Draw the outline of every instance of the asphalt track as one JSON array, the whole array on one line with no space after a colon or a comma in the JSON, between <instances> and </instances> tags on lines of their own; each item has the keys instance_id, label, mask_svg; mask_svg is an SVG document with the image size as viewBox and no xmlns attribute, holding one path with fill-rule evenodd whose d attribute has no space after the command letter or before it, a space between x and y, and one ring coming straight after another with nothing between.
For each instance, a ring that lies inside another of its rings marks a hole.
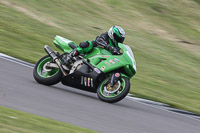
<instances>
[{"instance_id":1,"label":"asphalt track","mask_svg":"<svg viewBox=\"0 0 200 133\"><path fill-rule=\"evenodd\" d=\"M127 99L127 98L117 103L113 104L102 102L97 98L96 94L82 91L70 87L64 86L60 84L53 86L47 86L41 85L35 82L32 75L32 68L11 62L4 59L0 58L0 106L3 106L23 111L42 116L61 121L86 128L101 132L114 133L200 133L200 122L199 120L188 117L157 108Z\"/></svg>"}]
</instances>

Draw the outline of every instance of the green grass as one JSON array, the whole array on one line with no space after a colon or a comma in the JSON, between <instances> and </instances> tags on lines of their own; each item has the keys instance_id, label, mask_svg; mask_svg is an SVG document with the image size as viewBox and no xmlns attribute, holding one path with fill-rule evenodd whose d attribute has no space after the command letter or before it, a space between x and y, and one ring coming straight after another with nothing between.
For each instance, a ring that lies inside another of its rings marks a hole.
<instances>
[{"instance_id":1,"label":"green grass","mask_svg":"<svg viewBox=\"0 0 200 133\"><path fill-rule=\"evenodd\" d=\"M94 131L90 130L64 123L65 122L60 122L46 118L26 113L3 107L0 106L0 132L3 133L16 133L14 132L23 133L97 133Z\"/></svg>"},{"instance_id":2,"label":"green grass","mask_svg":"<svg viewBox=\"0 0 200 133\"><path fill-rule=\"evenodd\" d=\"M86 0L82 1L62 0L48 0L43 1L37 0L33 1L15 0L0 0L0 52L34 63L45 54L43 47L46 43L55 48L52 43L53 39L55 35L60 35L78 43L85 40L92 40L98 35L106 31L114 24L122 26L125 30L127 34L125 43L131 46L135 56L137 64L137 74L132 80L131 93L139 97L143 97L154 100L170 104L174 107L191 111L200 114L200 30L200 7L199 0L171 0L167 1L161 0L126 0L122 1L116 0Z\"/></svg>"}]
</instances>

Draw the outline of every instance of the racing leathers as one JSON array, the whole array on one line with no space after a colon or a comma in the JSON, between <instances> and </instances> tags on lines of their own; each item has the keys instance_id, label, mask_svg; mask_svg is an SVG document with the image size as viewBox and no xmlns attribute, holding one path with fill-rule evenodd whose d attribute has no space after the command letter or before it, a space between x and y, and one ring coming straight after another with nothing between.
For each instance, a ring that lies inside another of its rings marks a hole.
<instances>
[{"instance_id":1,"label":"racing leathers","mask_svg":"<svg viewBox=\"0 0 200 133\"><path fill-rule=\"evenodd\" d=\"M73 57L78 55L81 54L85 54L92 51L94 47L100 47L105 49L109 51L113 54L119 54L120 47L119 49L118 44L117 42L113 42L110 38L109 39L108 32L104 32L106 33L102 33L101 35L97 36L95 40L91 41L85 41L80 43L78 47L73 50L72 52L67 55L67 57L65 57L64 61L66 64L71 61Z\"/></svg>"}]
</instances>

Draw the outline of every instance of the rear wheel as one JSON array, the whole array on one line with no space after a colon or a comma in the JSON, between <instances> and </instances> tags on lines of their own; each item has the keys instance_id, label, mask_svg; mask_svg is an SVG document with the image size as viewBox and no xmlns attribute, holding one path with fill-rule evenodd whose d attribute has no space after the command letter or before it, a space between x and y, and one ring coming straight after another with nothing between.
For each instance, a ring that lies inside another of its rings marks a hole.
<instances>
[{"instance_id":1,"label":"rear wheel","mask_svg":"<svg viewBox=\"0 0 200 133\"><path fill-rule=\"evenodd\" d=\"M52 58L48 55L46 55L37 62L34 68L33 73L34 78L38 83L46 85L52 85L56 84L61 81L62 74L59 68L47 68L46 65L47 63L52 62Z\"/></svg>"},{"instance_id":2,"label":"rear wheel","mask_svg":"<svg viewBox=\"0 0 200 133\"><path fill-rule=\"evenodd\" d=\"M97 94L100 100L111 103L117 102L123 99L128 93L130 89L130 83L129 79L125 78L126 77L121 77L121 79L119 79L117 83L112 87L111 87L110 83L110 79L105 79L99 86L97 90Z\"/></svg>"}]
</instances>

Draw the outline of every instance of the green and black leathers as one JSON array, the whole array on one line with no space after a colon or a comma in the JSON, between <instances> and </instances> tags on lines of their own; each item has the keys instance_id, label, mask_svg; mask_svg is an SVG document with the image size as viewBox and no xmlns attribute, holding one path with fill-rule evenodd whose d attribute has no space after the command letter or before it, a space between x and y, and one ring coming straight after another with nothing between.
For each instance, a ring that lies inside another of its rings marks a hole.
<instances>
[{"instance_id":1,"label":"green and black leathers","mask_svg":"<svg viewBox=\"0 0 200 133\"><path fill-rule=\"evenodd\" d=\"M81 43L80 44L77 48L77 50L80 54L84 54L92 51L93 49L93 47L98 47L96 46L103 48L107 50L110 50L110 47L116 46L117 48L118 46L116 41L114 45L114 42L109 38L108 33L109 32L105 32L105 33L100 34L102 35L97 36L95 40L91 41L85 41Z\"/></svg>"}]
</instances>

